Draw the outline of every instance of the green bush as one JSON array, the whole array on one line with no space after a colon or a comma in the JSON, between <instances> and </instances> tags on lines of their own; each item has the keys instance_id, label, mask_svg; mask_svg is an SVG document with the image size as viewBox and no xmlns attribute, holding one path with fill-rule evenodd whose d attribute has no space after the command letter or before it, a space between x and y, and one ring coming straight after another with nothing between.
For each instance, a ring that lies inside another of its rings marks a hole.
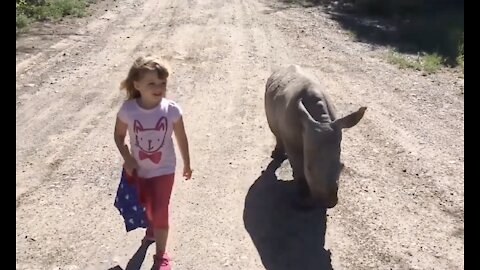
<instances>
[{"instance_id":1,"label":"green bush","mask_svg":"<svg viewBox=\"0 0 480 270\"><path fill-rule=\"evenodd\" d=\"M81 17L86 15L86 9L87 5L93 3L95 0L16 0L17 24L17 29L25 27L29 21L40 20L57 20L65 16L72 16Z\"/></svg>"},{"instance_id":2,"label":"green bush","mask_svg":"<svg viewBox=\"0 0 480 270\"><path fill-rule=\"evenodd\" d=\"M24 14L20 12L17 12L16 15L16 28L19 29L23 28L28 25L29 21L29 18Z\"/></svg>"},{"instance_id":3,"label":"green bush","mask_svg":"<svg viewBox=\"0 0 480 270\"><path fill-rule=\"evenodd\" d=\"M434 73L441 68L444 64L445 58L440 55L436 53L429 54L425 53L422 54L417 57L409 57L394 51L390 51L387 55L387 60L389 63L397 65L399 68L403 69L408 68L423 71L428 74Z\"/></svg>"}]
</instances>

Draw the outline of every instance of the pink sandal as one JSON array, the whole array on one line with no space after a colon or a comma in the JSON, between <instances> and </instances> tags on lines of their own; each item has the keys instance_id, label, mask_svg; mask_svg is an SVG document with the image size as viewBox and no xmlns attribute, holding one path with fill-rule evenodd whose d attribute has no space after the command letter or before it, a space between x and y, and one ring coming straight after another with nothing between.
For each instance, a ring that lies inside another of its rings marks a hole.
<instances>
[{"instance_id":1,"label":"pink sandal","mask_svg":"<svg viewBox=\"0 0 480 270\"><path fill-rule=\"evenodd\" d=\"M157 270L171 270L170 259L166 252L161 256L154 255L154 265L152 269Z\"/></svg>"}]
</instances>

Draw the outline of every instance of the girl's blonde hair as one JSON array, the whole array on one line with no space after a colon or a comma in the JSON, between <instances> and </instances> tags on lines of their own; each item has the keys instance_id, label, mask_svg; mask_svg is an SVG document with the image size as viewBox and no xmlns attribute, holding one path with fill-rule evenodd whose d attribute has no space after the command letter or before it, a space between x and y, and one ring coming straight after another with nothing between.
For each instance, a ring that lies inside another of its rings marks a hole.
<instances>
[{"instance_id":1,"label":"girl's blonde hair","mask_svg":"<svg viewBox=\"0 0 480 270\"><path fill-rule=\"evenodd\" d=\"M170 67L167 62L160 58L153 56L149 55L139 57L135 60L129 71L127 78L121 82L120 87L121 90L125 89L127 93L127 99L134 99L140 97L140 93L134 86L134 81L140 80L144 74L148 71L156 71L158 75L159 79L165 79L169 77L170 71Z\"/></svg>"}]
</instances>

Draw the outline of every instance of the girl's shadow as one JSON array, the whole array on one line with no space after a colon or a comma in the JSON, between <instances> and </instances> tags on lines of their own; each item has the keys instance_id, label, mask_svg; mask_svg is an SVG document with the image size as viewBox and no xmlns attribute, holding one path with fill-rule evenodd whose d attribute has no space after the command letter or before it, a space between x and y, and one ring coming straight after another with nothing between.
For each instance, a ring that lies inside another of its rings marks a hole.
<instances>
[{"instance_id":1,"label":"girl's shadow","mask_svg":"<svg viewBox=\"0 0 480 270\"><path fill-rule=\"evenodd\" d=\"M152 241L141 242L143 243L141 245L129 261L126 266L125 270L140 270L143 263L149 246L153 243L155 243ZM117 265L117 266L111 268L108 270L123 270L121 267Z\"/></svg>"},{"instance_id":2,"label":"girl's shadow","mask_svg":"<svg viewBox=\"0 0 480 270\"><path fill-rule=\"evenodd\" d=\"M264 266L267 270L285 270L289 269L320 270L332 270L330 252L324 249L326 225L326 209L316 209L308 211L295 210L292 206L292 201L296 194L296 190L293 181L285 181L277 179L274 171L281 166L282 161L272 160L266 169L255 181L249 190L246 197L243 217L245 227L258 251Z\"/></svg>"}]
</instances>

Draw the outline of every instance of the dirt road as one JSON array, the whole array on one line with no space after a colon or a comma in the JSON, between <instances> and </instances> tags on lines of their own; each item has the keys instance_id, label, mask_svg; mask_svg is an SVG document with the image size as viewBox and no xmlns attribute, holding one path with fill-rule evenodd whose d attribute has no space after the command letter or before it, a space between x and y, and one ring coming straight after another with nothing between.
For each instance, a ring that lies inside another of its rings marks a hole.
<instances>
[{"instance_id":1,"label":"dirt road","mask_svg":"<svg viewBox=\"0 0 480 270\"><path fill-rule=\"evenodd\" d=\"M355 41L320 7L290 6L277 1L255 0L144 0L101 1L94 16L42 27L17 38L16 85L16 269L96 269L125 268L135 253L129 267L146 256L141 269L150 269L154 247L138 250L143 230L125 234L123 222L113 204L122 161L112 140L115 115L125 95L117 89L133 59L145 53L156 53L169 59L174 71L169 81L168 95L183 107L195 178L190 182L177 177L171 203L171 234L168 245L175 269L464 269L464 111L463 78L449 70L426 76L417 71L400 70L381 59L386 49ZM338 206L328 211L297 212L290 208L289 201L294 192L288 162L274 165L269 157L275 142L267 126L263 108L264 85L273 67L297 63L314 72L323 82L340 110L355 104L369 106L365 116L358 125L344 133L342 157L346 167L341 178Z\"/></svg>"}]
</instances>

